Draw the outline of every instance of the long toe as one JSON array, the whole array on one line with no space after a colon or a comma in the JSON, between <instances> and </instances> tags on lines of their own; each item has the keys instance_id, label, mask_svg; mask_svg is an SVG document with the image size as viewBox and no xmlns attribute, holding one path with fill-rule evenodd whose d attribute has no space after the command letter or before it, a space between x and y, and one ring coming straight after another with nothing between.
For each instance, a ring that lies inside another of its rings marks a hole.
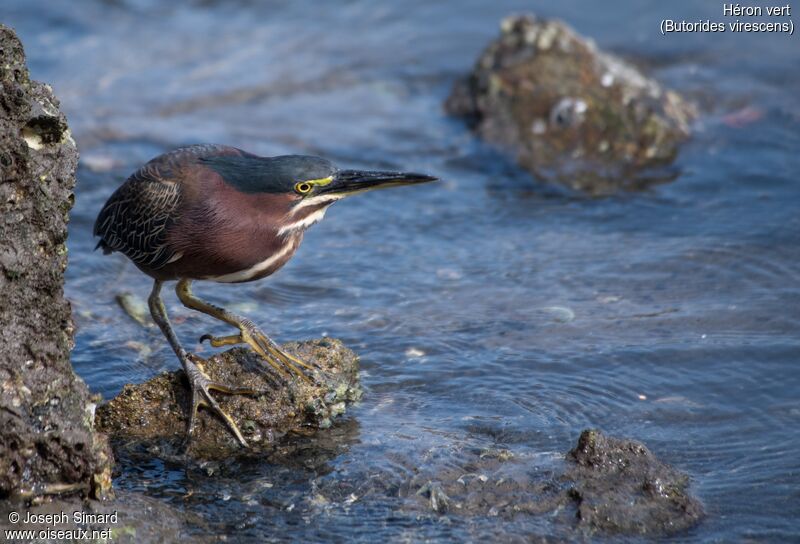
<instances>
[{"instance_id":1,"label":"long toe","mask_svg":"<svg viewBox=\"0 0 800 544\"><path fill-rule=\"evenodd\" d=\"M248 447L247 442L232 417L221 408L209 391L214 390L228 394L258 396L264 392L248 388L232 387L209 379L198 365L202 360L193 355L189 355L184 362L184 369L188 378L192 392L188 430L188 437L192 436L195 428L198 410L200 406L205 406L220 417L237 440L244 447Z\"/></svg>"},{"instance_id":2,"label":"long toe","mask_svg":"<svg viewBox=\"0 0 800 544\"><path fill-rule=\"evenodd\" d=\"M287 377L286 371L290 375L298 376L307 383L312 384L315 369L309 365L295 358L290 357L278 348L277 344L257 328L253 327L243 330L242 336L251 348L259 354L269 364L274 368L279 369L282 376Z\"/></svg>"},{"instance_id":3,"label":"long toe","mask_svg":"<svg viewBox=\"0 0 800 544\"><path fill-rule=\"evenodd\" d=\"M297 357L285 352L273 341L261 333L256 338L272 356L283 364L288 370L308 383L313 383L321 369L310 364Z\"/></svg>"}]
</instances>

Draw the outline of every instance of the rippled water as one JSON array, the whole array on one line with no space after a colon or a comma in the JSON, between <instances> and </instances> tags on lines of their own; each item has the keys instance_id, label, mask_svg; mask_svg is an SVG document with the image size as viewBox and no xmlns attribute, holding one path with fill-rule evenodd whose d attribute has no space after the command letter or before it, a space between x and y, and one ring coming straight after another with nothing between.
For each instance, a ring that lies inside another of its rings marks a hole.
<instances>
[{"instance_id":1,"label":"rippled water","mask_svg":"<svg viewBox=\"0 0 800 544\"><path fill-rule=\"evenodd\" d=\"M800 213L800 117L797 37L719 34L661 37L657 29L661 17L721 19L721 3L616 1L590 8L582 2L404 2L195 2L169 8L159 2L51 2L6 0L1 19L17 28L25 43L34 77L54 85L83 154L69 241L68 290L79 329L73 362L92 390L110 398L128 383L178 366L161 335L133 323L113 301L125 289L146 297L150 282L121 257L104 258L92 252L91 225L103 200L132 169L163 150L191 142L223 142L265 155L293 152L320 153L346 166L407 168L439 175L441 184L372 194L336 204L286 268L269 280L241 286L198 285L197 292L249 314L279 340L335 335L362 355L366 396L341 424L279 462L243 462L208 473L141 458L123 465L116 485L155 496L197 515L189 527L198 534L236 534L242 538L455 539L503 538L551 531L546 519L448 518L409 512L398 489L414 472L455 463L466 452L501 446L539 466L569 448L587 425L642 440L665 460L689 472L709 515L702 525L675 540L779 542L797 538L800 515ZM603 46L643 63L663 82L697 99L706 109L681 157L679 180L639 193L589 200L535 182L471 136L460 121L444 117L441 104L455 78L467 69L508 13L530 10L563 18ZM173 296L166 302L187 344L216 324L183 309Z\"/></svg>"}]
</instances>

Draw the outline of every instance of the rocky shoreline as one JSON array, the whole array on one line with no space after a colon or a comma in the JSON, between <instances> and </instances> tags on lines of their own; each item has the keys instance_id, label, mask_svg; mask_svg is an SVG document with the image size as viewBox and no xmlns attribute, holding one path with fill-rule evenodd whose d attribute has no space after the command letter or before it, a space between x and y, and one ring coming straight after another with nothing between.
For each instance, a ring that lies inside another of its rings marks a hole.
<instances>
[{"instance_id":1,"label":"rocky shoreline","mask_svg":"<svg viewBox=\"0 0 800 544\"><path fill-rule=\"evenodd\" d=\"M111 491L112 454L104 436L93 431L95 403L83 381L71 370L70 357L74 333L68 301L63 296L64 273L67 263L66 245L68 216L72 205L78 154L59 103L48 85L30 80L22 45L11 28L0 25L0 202L0 392L0 497L33 499L40 496L76 492L101 499Z\"/></svg>"}]
</instances>

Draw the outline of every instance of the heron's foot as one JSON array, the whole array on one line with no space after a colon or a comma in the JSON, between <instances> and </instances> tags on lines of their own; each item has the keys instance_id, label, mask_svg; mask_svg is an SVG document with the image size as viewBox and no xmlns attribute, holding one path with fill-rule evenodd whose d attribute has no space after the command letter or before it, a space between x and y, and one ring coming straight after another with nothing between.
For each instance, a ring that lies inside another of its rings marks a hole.
<instances>
[{"instance_id":1,"label":"heron's foot","mask_svg":"<svg viewBox=\"0 0 800 544\"><path fill-rule=\"evenodd\" d=\"M211 380L204 372L201 366L203 359L188 353L183 362L184 370L189 381L192 394L188 427L188 436L191 440L197 417L197 413L200 406L205 406L221 418L243 447L249 446L232 417L224 411L210 394L211 390L233 395L249 395L256 396L262 394L263 392L248 388L235 388Z\"/></svg>"},{"instance_id":2,"label":"heron's foot","mask_svg":"<svg viewBox=\"0 0 800 544\"><path fill-rule=\"evenodd\" d=\"M259 355L283 378L288 380L291 375L296 375L308 383L312 383L312 377L322 370L316 365L310 364L284 351L270 338L248 320L243 320L240 334L220 337L215 337L207 333L201 337L200 341L208 340L213 347L220 347L239 344L247 344Z\"/></svg>"}]
</instances>

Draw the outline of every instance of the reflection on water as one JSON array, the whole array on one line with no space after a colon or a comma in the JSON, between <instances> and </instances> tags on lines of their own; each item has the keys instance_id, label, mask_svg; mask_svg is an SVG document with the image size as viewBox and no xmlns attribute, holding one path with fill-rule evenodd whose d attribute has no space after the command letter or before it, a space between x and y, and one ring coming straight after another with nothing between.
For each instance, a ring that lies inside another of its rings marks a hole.
<instances>
[{"instance_id":1,"label":"reflection on water","mask_svg":"<svg viewBox=\"0 0 800 544\"><path fill-rule=\"evenodd\" d=\"M333 206L324 222L311 230L295 259L274 278L245 286L197 285L198 294L238 306L282 341L326 334L340 338L362 355L366 395L345 422L317 438L288 443L289 453L266 460L241 460L230 466L182 467L140 455L122 459L116 485L152 495L200 516L195 530L253 538L460 539L549 533L547 519L444 518L405 509L401 489L415 471L456 464L462 452L503 447L537 467L568 448L586 425L642 440L661 457L689 472L711 516L686 539L782 541L795 534L800 505L798 333L800 329L800 232L799 77L786 66L798 66L800 51L787 36L694 34L666 40L656 33L661 17L718 18L715 4L616 1L595 12L578 2L482 2L390 4L355 0L342 3L274 2L84 2L65 4L13 1L4 3L4 20L17 28L26 45L34 77L52 83L70 120L83 159L71 229L67 292L73 303L79 331L73 361L93 390L112 397L123 385L178 366L157 329L138 326L120 311L113 296L125 289L146 297L150 282L119 256L104 258L92 251L91 224L103 200L134 167L167 148L194 142L224 142L264 155L291 152L319 153L349 167L400 168L429 172L444 180L436 185L366 195ZM675 183L595 201L534 182L473 138L459 121L445 118L440 105L455 77L469 67L504 15L528 9L563 18L607 47L649 63L658 78L709 105L677 164L683 174ZM189 346L212 323L168 298L167 304Z\"/></svg>"}]
</instances>

